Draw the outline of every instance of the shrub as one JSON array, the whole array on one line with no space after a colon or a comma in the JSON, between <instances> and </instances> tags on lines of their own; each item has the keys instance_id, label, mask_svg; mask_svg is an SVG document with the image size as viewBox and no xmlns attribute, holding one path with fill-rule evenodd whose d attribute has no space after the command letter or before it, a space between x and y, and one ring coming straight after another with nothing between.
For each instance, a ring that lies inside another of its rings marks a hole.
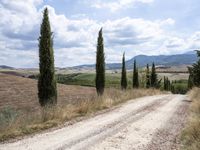
<instances>
[{"instance_id":1,"label":"shrub","mask_svg":"<svg viewBox=\"0 0 200 150\"><path fill-rule=\"evenodd\" d=\"M10 107L4 107L4 108L0 110L0 126L1 124L0 128L4 128L8 127L14 122L18 115L17 111Z\"/></svg>"}]
</instances>

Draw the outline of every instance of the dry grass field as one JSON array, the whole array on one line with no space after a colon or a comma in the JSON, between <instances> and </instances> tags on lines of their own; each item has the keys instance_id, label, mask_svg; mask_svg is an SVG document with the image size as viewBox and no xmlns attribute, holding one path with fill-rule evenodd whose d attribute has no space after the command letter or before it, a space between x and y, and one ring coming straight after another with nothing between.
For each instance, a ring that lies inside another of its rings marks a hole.
<instances>
[{"instance_id":1,"label":"dry grass field","mask_svg":"<svg viewBox=\"0 0 200 150\"><path fill-rule=\"evenodd\" d=\"M22 110L23 109L30 111L31 110L36 110L40 108L37 96L37 81L35 80L30 79L6 74L0 73L0 108L7 106ZM94 88L78 86L73 86L69 85L67 86L60 84L58 84L58 105L60 106L67 103L75 103L80 100L87 99L94 97L96 93Z\"/></svg>"},{"instance_id":2,"label":"dry grass field","mask_svg":"<svg viewBox=\"0 0 200 150\"><path fill-rule=\"evenodd\" d=\"M191 90L189 94L192 101L192 103L190 107L190 115L189 119L188 124L184 130L183 129L182 139L184 147L183 149L186 150L199 150L200 148L200 90L199 88L195 88Z\"/></svg>"}]
</instances>

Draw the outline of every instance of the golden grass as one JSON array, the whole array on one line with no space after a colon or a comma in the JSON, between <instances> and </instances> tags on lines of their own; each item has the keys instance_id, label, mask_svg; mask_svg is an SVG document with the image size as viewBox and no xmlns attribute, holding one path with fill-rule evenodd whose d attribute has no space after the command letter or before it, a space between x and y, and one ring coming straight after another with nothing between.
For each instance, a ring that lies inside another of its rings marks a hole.
<instances>
[{"instance_id":1,"label":"golden grass","mask_svg":"<svg viewBox=\"0 0 200 150\"><path fill-rule=\"evenodd\" d=\"M25 135L37 132L54 127L55 127L75 118L83 116L89 116L101 110L110 108L114 106L127 101L128 100L151 95L161 94L162 93L158 90L152 89L136 89L132 90L122 91L118 89L113 89L109 88L111 89L106 89L104 96L100 97L95 97L90 99L79 101L75 104L68 104L51 108L46 108L41 110L36 113L37 112L32 112L29 114L22 113L24 114L19 114L15 119L11 119L11 121L7 122L6 126L2 127L1 125L0 129L0 141L4 141L8 139L14 138Z\"/></svg>"},{"instance_id":2,"label":"golden grass","mask_svg":"<svg viewBox=\"0 0 200 150\"><path fill-rule=\"evenodd\" d=\"M183 149L186 150L200 150L200 88L194 88L189 94L191 98L192 102L191 106L190 107L190 116L189 121L186 127L183 131L182 135Z\"/></svg>"}]
</instances>

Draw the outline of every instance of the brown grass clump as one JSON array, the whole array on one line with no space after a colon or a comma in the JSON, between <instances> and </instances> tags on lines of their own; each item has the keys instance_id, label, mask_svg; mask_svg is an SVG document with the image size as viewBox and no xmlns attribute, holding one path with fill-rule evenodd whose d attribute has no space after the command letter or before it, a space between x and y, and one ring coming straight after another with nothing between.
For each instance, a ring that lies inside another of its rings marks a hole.
<instances>
[{"instance_id":1,"label":"brown grass clump","mask_svg":"<svg viewBox=\"0 0 200 150\"><path fill-rule=\"evenodd\" d=\"M185 129L184 129L182 134L183 148L185 150L200 150L200 88L194 88L189 94L191 98L192 102L192 103L190 107L190 116L188 124Z\"/></svg>"},{"instance_id":2,"label":"brown grass clump","mask_svg":"<svg viewBox=\"0 0 200 150\"><path fill-rule=\"evenodd\" d=\"M107 109L131 99L133 99L144 96L148 96L152 95L161 94L160 90L150 89L136 89L132 90L122 91L118 89L114 89L110 88L105 90L104 96L100 97L95 96L91 98L85 99L80 100L75 103L66 103L62 105L58 105L57 107L53 107L42 109L36 109L39 111L29 113L21 112L11 108L6 107L0 111L0 141L4 141L11 138L14 138L28 134L34 133L60 125L72 119L83 116L89 116L100 110Z\"/></svg>"}]
</instances>

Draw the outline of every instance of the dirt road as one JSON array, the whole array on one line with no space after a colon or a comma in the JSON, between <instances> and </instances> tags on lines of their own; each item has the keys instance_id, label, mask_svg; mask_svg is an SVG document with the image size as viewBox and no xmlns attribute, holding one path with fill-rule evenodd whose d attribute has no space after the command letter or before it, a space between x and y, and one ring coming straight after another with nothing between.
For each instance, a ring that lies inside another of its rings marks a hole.
<instances>
[{"instance_id":1,"label":"dirt road","mask_svg":"<svg viewBox=\"0 0 200 150\"><path fill-rule=\"evenodd\" d=\"M178 137L184 125L187 116L188 102L186 96L180 95L161 95L155 96L141 98L127 102L120 107L109 112L74 124L48 133L39 134L29 138L18 141L14 143L0 144L0 150L57 150L67 149L78 150L112 150L116 149L121 150L166 150L177 149L180 145Z\"/></svg>"}]
</instances>

